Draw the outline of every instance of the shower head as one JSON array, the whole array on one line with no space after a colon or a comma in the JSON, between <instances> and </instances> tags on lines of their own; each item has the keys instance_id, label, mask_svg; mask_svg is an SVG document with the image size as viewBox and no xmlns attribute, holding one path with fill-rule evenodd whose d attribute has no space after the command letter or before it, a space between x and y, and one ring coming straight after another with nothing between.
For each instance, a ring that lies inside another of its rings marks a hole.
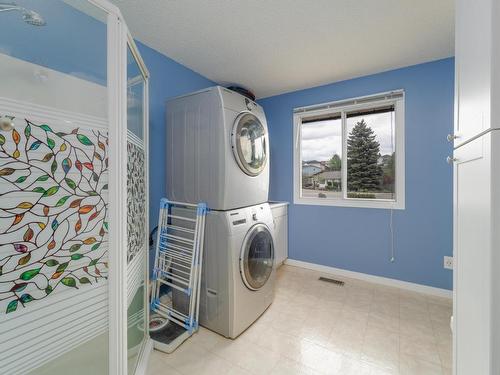
<instances>
[{"instance_id":1,"label":"shower head","mask_svg":"<svg viewBox=\"0 0 500 375\"><path fill-rule=\"evenodd\" d=\"M0 3L0 12L13 11L18 11L22 13L22 17L24 21L28 24L35 26L45 26L46 23L42 16L34 11L21 7L14 3Z\"/></svg>"},{"instance_id":2,"label":"shower head","mask_svg":"<svg viewBox=\"0 0 500 375\"><path fill-rule=\"evenodd\" d=\"M45 20L43 19L41 15L31 10L23 10L23 20L27 23L34 26L45 26L46 24Z\"/></svg>"}]
</instances>

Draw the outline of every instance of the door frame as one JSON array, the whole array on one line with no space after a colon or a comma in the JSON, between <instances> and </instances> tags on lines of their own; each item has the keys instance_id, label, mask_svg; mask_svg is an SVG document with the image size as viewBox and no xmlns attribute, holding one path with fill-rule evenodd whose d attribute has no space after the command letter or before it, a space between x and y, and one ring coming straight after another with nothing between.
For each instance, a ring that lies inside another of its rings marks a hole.
<instances>
[{"instance_id":1,"label":"door frame","mask_svg":"<svg viewBox=\"0 0 500 375\"><path fill-rule=\"evenodd\" d=\"M110 206L109 215L111 225L109 233L109 339L109 367L108 371L110 375L127 375L127 349L127 251L127 223L124 219L127 215L127 72L127 47L130 49L145 79L144 105L144 150L145 154L146 216L145 250L147 255L148 244L149 198L149 138L148 129L149 101L148 97L149 73L118 7L105 0L86 0L91 4L107 12L107 63L109 142L110 149L109 160L109 202ZM148 334L146 339L141 349L136 370L137 375L145 374L149 355L153 346ZM148 256L145 256L144 272L145 276L145 301L146 315L145 327L147 331L149 318L148 287Z\"/></svg>"}]
</instances>

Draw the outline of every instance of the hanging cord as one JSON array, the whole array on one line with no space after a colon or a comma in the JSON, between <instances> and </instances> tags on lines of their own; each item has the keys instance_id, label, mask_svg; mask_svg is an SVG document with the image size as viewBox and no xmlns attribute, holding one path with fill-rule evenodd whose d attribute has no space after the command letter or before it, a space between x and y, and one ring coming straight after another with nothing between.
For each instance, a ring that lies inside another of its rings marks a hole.
<instances>
[{"instance_id":1,"label":"hanging cord","mask_svg":"<svg viewBox=\"0 0 500 375\"><path fill-rule=\"evenodd\" d=\"M153 249L155 249L151 247L154 245L155 238L154 236L158 229L158 226L156 226L151 232L149 238L149 242L150 250Z\"/></svg>"},{"instance_id":2,"label":"hanging cord","mask_svg":"<svg viewBox=\"0 0 500 375\"><path fill-rule=\"evenodd\" d=\"M392 264L395 260L395 256L394 239L394 235L393 216L393 209L390 209L390 232L391 248L390 247L391 254L390 261Z\"/></svg>"}]
</instances>

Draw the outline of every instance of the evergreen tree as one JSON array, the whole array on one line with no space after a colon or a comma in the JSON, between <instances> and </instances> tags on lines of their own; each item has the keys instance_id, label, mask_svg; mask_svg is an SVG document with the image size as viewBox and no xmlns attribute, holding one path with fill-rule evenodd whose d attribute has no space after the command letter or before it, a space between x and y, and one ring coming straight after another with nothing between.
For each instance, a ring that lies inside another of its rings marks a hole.
<instances>
[{"instance_id":1,"label":"evergreen tree","mask_svg":"<svg viewBox=\"0 0 500 375\"><path fill-rule=\"evenodd\" d=\"M330 170L335 171L340 171L341 169L341 160L338 154L334 154L332 158L329 161L329 166Z\"/></svg>"},{"instance_id":2,"label":"evergreen tree","mask_svg":"<svg viewBox=\"0 0 500 375\"><path fill-rule=\"evenodd\" d=\"M348 137L347 144L347 168L348 175L347 182L349 191L379 191L383 172L378 162L380 147L373 130L369 127L363 119L353 127Z\"/></svg>"}]
</instances>

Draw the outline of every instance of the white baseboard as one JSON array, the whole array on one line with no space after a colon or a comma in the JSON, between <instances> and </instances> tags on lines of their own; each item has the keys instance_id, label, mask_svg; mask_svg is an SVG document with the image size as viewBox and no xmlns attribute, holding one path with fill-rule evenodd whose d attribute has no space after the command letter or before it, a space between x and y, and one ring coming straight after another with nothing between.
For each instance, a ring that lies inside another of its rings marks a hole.
<instances>
[{"instance_id":1,"label":"white baseboard","mask_svg":"<svg viewBox=\"0 0 500 375\"><path fill-rule=\"evenodd\" d=\"M442 297L451 299L453 294L451 290L443 289L394 279L378 276L352 271L317 264L291 259L286 259L284 264L288 265L322 272L326 273L365 281L412 291L434 296Z\"/></svg>"}]
</instances>

